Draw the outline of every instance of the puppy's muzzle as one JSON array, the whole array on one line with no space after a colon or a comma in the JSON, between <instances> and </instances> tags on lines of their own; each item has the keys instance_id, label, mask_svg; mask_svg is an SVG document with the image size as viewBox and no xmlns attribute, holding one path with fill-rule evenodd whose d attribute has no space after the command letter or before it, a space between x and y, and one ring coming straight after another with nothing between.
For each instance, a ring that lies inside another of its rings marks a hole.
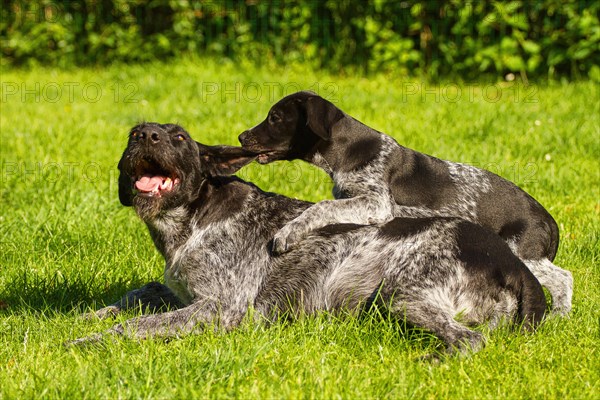
<instances>
[{"instance_id":1,"label":"puppy's muzzle","mask_svg":"<svg viewBox=\"0 0 600 400\"><path fill-rule=\"evenodd\" d=\"M251 145L250 140L249 140L251 136L251 129L245 131L238 136L238 139L242 147L247 147Z\"/></svg>"}]
</instances>

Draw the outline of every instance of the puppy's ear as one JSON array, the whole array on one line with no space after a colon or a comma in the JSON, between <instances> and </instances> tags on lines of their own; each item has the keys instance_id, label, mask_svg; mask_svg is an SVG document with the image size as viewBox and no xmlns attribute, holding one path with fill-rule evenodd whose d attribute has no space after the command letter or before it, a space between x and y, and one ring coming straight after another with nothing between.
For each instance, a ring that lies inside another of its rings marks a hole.
<instances>
[{"instance_id":1,"label":"puppy's ear","mask_svg":"<svg viewBox=\"0 0 600 400\"><path fill-rule=\"evenodd\" d=\"M118 167L120 172L118 180L119 199L122 205L127 206L133 206L133 182L131 178L125 173L121 170L122 161L119 161Z\"/></svg>"},{"instance_id":2,"label":"puppy's ear","mask_svg":"<svg viewBox=\"0 0 600 400\"><path fill-rule=\"evenodd\" d=\"M244 149L242 147L228 146L208 146L198 143L200 156L203 162L203 166L207 171L209 176L226 176L231 175L238 171L239 169L253 161L258 156L257 154Z\"/></svg>"},{"instance_id":3,"label":"puppy's ear","mask_svg":"<svg viewBox=\"0 0 600 400\"><path fill-rule=\"evenodd\" d=\"M318 136L325 140L331 140L331 130L334 124L344 117L342 111L330 102L319 96L315 95L307 99L305 104L307 119L307 124L312 131Z\"/></svg>"}]
</instances>

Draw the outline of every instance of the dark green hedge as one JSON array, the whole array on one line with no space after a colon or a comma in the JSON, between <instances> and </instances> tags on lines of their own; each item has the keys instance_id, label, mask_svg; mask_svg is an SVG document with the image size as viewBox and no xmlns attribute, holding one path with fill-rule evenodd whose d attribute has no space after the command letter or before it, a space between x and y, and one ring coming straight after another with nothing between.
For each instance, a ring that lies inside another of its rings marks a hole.
<instances>
[{"instance_id":1,"label":"dark green hedge","mask_svg":"<svg viewBox=\"0 0 600 400\"><path fill-rule=\"evenodd\" d=\"M3 65L46 64L64 66L147 61L189 54L216 55L235 59L244 58L260 63L274 60L281 63L297 61L331 69L357 69L365 72L382 71L433 78L455 76L471 79L485 74L502 75L510 72L531 77L600 78L599 58L600 32L599 16L600 2L593 0L488 1L346 0L309 1L293 0L238 0L218 1L152 0L2 1L0 36Z\"/></svg>"}]
</instances>

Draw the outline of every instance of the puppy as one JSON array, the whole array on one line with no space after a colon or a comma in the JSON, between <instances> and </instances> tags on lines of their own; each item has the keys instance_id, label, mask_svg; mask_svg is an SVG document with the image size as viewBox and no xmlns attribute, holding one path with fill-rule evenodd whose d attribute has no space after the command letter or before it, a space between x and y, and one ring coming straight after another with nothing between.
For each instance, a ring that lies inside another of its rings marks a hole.
<instances>
[{"instance_id":1,"label":"puppy","mask_svg":"<svg viewBox=\"0 0 600 400\"><path fill-rule=\"evenodd\" d=\"M273 106L263 122L241 134L238 139L244 148L260 153L257 161L264 163L280 160L302 159L327 171L335 183L334 192L335 201L322 201L311 207L284 227L274 236L273 249L274 253L283 253L294 247L312 230L334 223L372 224L385 222L395 217L417 217L448 216L459 217L489 228L502 237L549 291L553 300L553 312L565 315L571 310L573 281L571 273L552 264L559 242L558 227L551 215L531 196L512 183L490 172L467 165L438 159L401 146L392 138L365 125L346 114L330 102L311 92L298 92L282 99Z\"/></svg>"},{"instance_id":2,"label":"puppy","mask_svg":"<svg viewBox=\"0 0 600 400\"><path fill-rule=\"evenodd\" d=\"M375 298L395 314L413 324L431 331L445 341L450 352L476 350L483 344L483 335L465 326L489 321L493 328L500 320L516 320L527 328L538 324L545 311L545 298L539 282L499 237L487 229L457 218L395 219L380 226L365 226L349 224L328 226L311 233L299 247L278 257L271 257L269 242L274 233L309 207L308 203L265 192L237 178L227 176L257 157L242 148L221 146L209 147L196 142L179 125L146 123L132 128L127 147L119 163L119 198L124 205L132 206L147 226L156 247L165 259L165 285L153 283L125 295L122 300L97 312L99 316L113 315L128 307L140 305L150 309L162 304L171 305L171 310L133 318L102 333L76 340L72 344L92 342L114 335L134 338L169 337L217 328L227 330L235 328L253 307L259 320L272 321L282 314L289 316L323 310L334 312L338 310L367 311ZM453 319L459 313L462 323Z\"/></svg>"}]
</instances>

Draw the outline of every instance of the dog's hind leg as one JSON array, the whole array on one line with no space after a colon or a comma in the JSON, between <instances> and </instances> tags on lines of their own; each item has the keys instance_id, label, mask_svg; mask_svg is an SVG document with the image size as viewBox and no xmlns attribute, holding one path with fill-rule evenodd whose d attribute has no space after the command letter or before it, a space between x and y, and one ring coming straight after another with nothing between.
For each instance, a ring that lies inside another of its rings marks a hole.
<instances>
[{"instance_id":1,"label":"dog's hind leg","mask_svg":"<svg viewBox=\"0 0 600 400\"><path fill-rule=\"evenodd\" d=\"M541 285L547 288L552 298L552 305L551 310L554 314L565 316L571 311L572 306L573 284L573 278L571 272L554 265L549 259L542 259L540 260L525 260L523 261L529 269L539 281Z\"/></svg>"},{"instance_id":2,"label":"dog's hind leg","mask_svg":"<svg viewBox=\"0 0 600 400\"><path fill-rule=\"evenodd\" d=\"M436 302L432 301L424 300L420 301L400 302L393 307L393 311L403 313L407 321L417 327L424 328L430 331L443 340L447 345L447 352L452 353L457 352L461 354L472 353L476 352L482 348L485 342L484 336L480 333L472 330L462 325L455 320L449 311L445 309Z\"/></svg>"},{"instance_id":3,"label":"dog's hind leg","mask_svg":"<svg viewBox=\"0 0 600 400\"><path fill-rule=\"evenodd\" d=\"M105 319L116 315L125 310L140 307L142 310L154 313L170 309L177 309L185 306L168 287L158 282L152 282L140 288L131 291L118 301L94 312L84 314L84 317L89 319L96 318Z\"/></svg>"}]
</instances>

